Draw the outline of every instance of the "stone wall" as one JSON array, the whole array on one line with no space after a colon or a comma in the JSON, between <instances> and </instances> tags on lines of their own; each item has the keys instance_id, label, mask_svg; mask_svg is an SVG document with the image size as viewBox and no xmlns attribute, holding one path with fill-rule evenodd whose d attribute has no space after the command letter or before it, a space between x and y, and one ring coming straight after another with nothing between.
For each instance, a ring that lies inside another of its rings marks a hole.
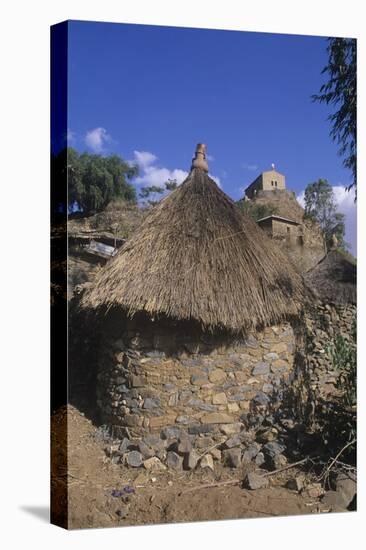
<instances>
[{"instance_id":1,"label":"stone wall","mask_svg":"<svg viewBox=\"0 0 366 550\"><path fill-rule=\"evenodd\" d=\"M317 396L326 398L332 395L338 395L338 391L335 386L338 374L335 370L329 357L327 350L336 335L339 334L351 342L350 338L353 324L356 319L357 310L355 304L346 304L338 305L319 302L313 305L312 311L309 311L306 316L306 335L307 347L306 351L310 377L311 387L315 391Z\"/></svg>"},{"instance_id":2,"label":"stone wall","mask_svg":"<svg viewBox=\"0 0 366 550\"><path fill-rule=\"evenodd\" d=\"M262 413L270 407L280 406L282 389L293 379L295 344L294 332L289 324L278 325L247 335L244 339L230 340L224 335L203 333L189 326L144 322L126 321L121 325L112 320L105 328L98 368L97 402L102 415L102 422L113 427L113 436L127 442L125 451L132 449L141 454L141 447L145 452L144 459L155 457L163 464L173 461L195 460L194 454L213 446L213 455L222 455L222 459L230 464L241 459L247 448L250 418ZM257 454L260 447L256 442Z\"/></svg>"},{"instance_id":3,"label":"stone wall","mask_svg":"<svg viewBox=\"0 0 366 550\"><path fill-rule=\"evenodd\" d=\"M169 320L156 322L141 318L133 320L121 319L120 313L110 314L103 320L103 334L98 357L97 400L102 423L110 427L115 443L106 450L112 460L133 467L143 466L148 469L192 469L199 465L213 469L216 460L230 467L237 467L252 460L258 466L275 469L285 464L291 432L304 414L305 423L311 418L310 405L314 396L330 400L339 394L336 384L337 377L326 349L338 333L349 339L356 312L354 304L338 306L317 302L308 310L295 332L289 323L270 327L235 340L222 333L210 334L201 332L199 328L188 323L175 323Z\"/></svg>"}]
</instances>

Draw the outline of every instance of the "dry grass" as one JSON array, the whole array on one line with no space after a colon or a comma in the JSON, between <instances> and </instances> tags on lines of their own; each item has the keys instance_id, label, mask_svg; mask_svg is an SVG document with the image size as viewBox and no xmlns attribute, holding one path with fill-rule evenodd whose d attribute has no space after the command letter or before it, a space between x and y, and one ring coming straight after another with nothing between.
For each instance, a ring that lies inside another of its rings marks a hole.
<instances>
[{"instance_id":1,"label":"dry grass","mask_svg":"<svg viewBox=\"0 0 366 550\"><path fill-rule=\"evenodd\" d=\"M222 327L236 332L274 323L298 314L303 298L303 285L301 277L295 272L282 252L248 216L243 215L233 201L219 189L215 182L202 170L194 169L182 185L158 204L119 252L101 271L91 288L83 297L82 306L89 308L120 306L131 316L142 310L152 315L162 314L178 319L195 319L207 328Z\"/></svg>"}]
</instances>

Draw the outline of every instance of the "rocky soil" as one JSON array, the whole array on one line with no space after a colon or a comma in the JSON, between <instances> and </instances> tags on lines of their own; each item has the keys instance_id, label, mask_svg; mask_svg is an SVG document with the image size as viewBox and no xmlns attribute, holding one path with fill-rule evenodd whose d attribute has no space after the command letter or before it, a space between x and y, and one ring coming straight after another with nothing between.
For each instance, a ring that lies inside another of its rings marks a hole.
<instances>
[{"instance_id":1,"label":"rocky soil","mask_svg":"<svg viewBox=\"0 0 366 550\"><path fill-rule=\"evenodd\" d=\"M276 473L270 472L265 465L259 465L255 460L247 461L242 457L237 463L225 464L215 458L214 450L201 454L195 464L184 463L190 451L184 448L184 443L176 439L176 451L168 467L164 465L155 457L146 458L133 441L111 441L102 427L96 428L77 408L70 407L60 409L52 418L52 456L53 468L52 485L54 490L53 509L54 521L65 525L64 511L68 505L69 515L67 524L70 529L131 525L260 517L346 511L354 497L355 482L342 476L337 480L333 490L325 492L321 484L316 482L314 473L301 471L301 466Z\"/></svg>"}]
</instances>

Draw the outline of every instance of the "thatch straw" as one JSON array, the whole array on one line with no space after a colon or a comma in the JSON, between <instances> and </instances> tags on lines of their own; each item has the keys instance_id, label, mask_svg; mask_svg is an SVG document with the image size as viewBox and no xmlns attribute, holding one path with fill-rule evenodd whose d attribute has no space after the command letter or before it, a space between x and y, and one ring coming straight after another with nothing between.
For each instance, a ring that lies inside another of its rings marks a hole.
<instances>
[{"instance_id":1,"label":"thatch straw","mask_svg":"<svg viewBox=\"0 0 366 550\"><path fill-rule=\"evenodd\" d=\"M194 319L207 328L221 327L234 331L243 331L258 326L269 325L298 314L302 298L302 279L294 270L285 256L255 223L247 216L243 215L235 204L202 169L194 168L181 186L155 206L141 226L131 237L119 252L101 271L91 288L82 299L82 306L90 308L121 306L131 316L140 311L145 311L154 316L161 314L177 319Z\"/></svg>"},{"instance_id":2,"label":"thatch straw","mask_svg":"<svg viewBox=\"0 0 366 550\"><path fill-rule=\"evenodd\" d=\"M339 250L333 249L312 269L306 273L305 278L307 284L318 298L325 302L337 304L355 304L357 291L356 285L357 273L356 263L352 256Z\"/></svg>"}]
</instances>

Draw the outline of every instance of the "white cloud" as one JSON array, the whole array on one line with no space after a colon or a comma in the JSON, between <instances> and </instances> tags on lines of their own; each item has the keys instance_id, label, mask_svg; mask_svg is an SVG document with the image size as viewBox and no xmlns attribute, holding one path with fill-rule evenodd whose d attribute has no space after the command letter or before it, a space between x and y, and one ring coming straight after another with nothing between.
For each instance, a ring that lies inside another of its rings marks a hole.
<instances>
[{"instance_id":1,"label":"white cloud","mask_svg":"<svg viewBox=\"0 0 366 550\"><path fill-rule=\"evenodd\" d=\"M134 153L134 160L131 162L137 163L140 168L145 169L152 164L157 160L157 157L153 154L147 151L139 151L135 150Z\"/></svg>"},{"instance_id":2,"label":"white cloud","mask_svg":"<svg viewBox=\"0 0 366 550\"><path fill-rule=\"evenodd\" d=\"M333 191L338 209L338 211L345 215L345 240L351 245L351 251L355 256L357 251L357 211L356 204L354 201L355 195L353 190L347 191L343 185L333 186ZM297 197L298 201L304 208L305 204L304 196L306 191L302 191Z\"/></svg>"},{"instance_id":3,"label":"white cloud","mask_svg":"<svg viewBox=\"0 0 366 550\"><path fill-rule=\"evenodd\" d=\"M190 172L180 169L181 168L170 169L166 167L162 167L157 164L158 158L153 153L146 151L140 151L134 150L134 159L129 163L134 163L138 165L140 170L140 175L135 178L135 182L137 185L145 187L156 186L163 188L165 183L170 179L172 180L176 180L179 186L187 177ZM220 188L221 186L220 177L211 176Z\"/></svg>"},{"instance_id":4,"label":"white cloud","mask_svg":"<svg viewBox=\"0 0 366 550\"><path fill-rule=\"evenodd\" d=\"M112 142L111 137L108 133L105 128L99 127L91 130L86 133L85 138L85 143L89 149L90 149L95 153L102 153L106 144Z\"/></svg>"}]
</instances>

